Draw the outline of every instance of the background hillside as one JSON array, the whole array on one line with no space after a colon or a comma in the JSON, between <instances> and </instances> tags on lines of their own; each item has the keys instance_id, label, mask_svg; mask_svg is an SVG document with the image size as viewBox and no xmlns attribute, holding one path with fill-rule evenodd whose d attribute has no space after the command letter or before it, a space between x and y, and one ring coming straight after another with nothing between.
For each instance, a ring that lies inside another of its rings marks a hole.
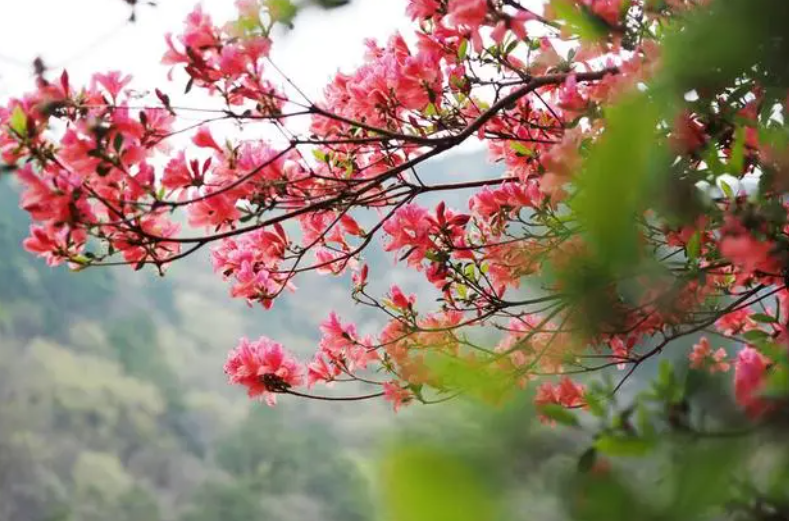
<instances>
[{"instance_id":1,"label":"background hillside","mask_svg":"<svg viewBox=\"0 0 789 521\"><path fill-rule=\"evenodd\" d=\"M267 335L307 357L317 342L315 326L334 308L366 330L376 330L375 315L350 305L345 281L314 276L301 282L299 290L283 299L269 312L229 299L227 286L211 271L206 252L172 268L165 278L124 269L95 269L73 274L65 268L52 269L22 250L21 243L28 229L27 216L17 208L17 190L10 178L0 179L0 249L0 404L0 521L158 521L228 521L257 519L354 521L371 518L369 487L360 468L393 418L386 404L344 405L282 399L276 410L249 401L242 392L226 384L221 369L227 352L241 335ZM481 156L456 156L430 166L421 173L429 179L447 178L458 168L492 169ZM379 266L378 290L385 291L394 280L407 287L410 283L389 257L379 250L371 252L373 264Z\"/></svg>"}]
</instances>

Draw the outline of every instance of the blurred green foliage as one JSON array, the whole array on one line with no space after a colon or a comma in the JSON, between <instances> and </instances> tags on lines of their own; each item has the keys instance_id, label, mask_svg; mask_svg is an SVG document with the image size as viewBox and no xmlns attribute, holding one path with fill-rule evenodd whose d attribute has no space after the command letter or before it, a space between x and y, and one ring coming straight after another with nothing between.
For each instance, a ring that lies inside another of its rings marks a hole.
<instances>
[{"instance_id":1,"label":"blurred green foliage","mask_svg":"<svg viewBox=\"0 0 789 521\"><path fill-rule=\"evenodd\" d=\"M728 388L698 371L687 372L669 358L662 362L650 384L620 389L604 379L589 383L588 407L580 411L543 410L543 419L555 426L539 426L526 398L493 409L478 404L465 404L442 422L433 414L422 421L432 424L430 431L406 432L394 450L381 460L379 472L389 521L425 521L429 519L569 519L601 521L728 519L789 520L789 444L786 440L787 414L785 403L766 420L751 422L733 405ZM659 265L660 251L645 251L641 239L650 210L663 214L669 222L691 222L700 214L694 183L741 171L744 155L744 132L734 114L722 114L733 129L731 155L725 162L710 150L702 170L673 160L666 133L686 103L703 114L703 103L684 100L691 90L700 99L737 103L757 84L765 89L764 110L784 103L789 84L789 2L773 0L718 0L683 17L676 25L658 28L665 35L661 73L618 104L605 109L606 126L599 140L583 149L584 165L579 171L567 221L577 221L584 239L583 255L566 266L553 266L552 276L575 309L583 332L595 334L617 324L616 304L627 297L627 278L643 272L665 278L668 272ZM558 0L552 5L570 31L586 39L600 38L600 27ZM784 398L789 387L787 371L775 370L773 388ZM467 368L449 368L441 377L469 381ZM748 338L768 353L773 338ZM700 247L691 240L685 253L692 262ZM774 358L783 364L787 355L785 347Z\"/></svg>"},{"instance_id":2,"label":"blurred green foliage","mask_svg":"<svg viewBox=\"0 0 789 521\"><path fill-rule=\"evenodd\" d=\"M99 270L75 276L64 269L54 270L31 258L19 247L27 229L27 219L17 207L17 194L7 179L0 179L0 201L5 209L0 218L0 246L4 252L0 268L0 432L0 521L248 521L253 519L363 521L371 517L365 481L355 463L329 430L329 423L308 419L282 408L272 411L256 403L248 412L246 397L230 398L220 370L224 344L189 350L189 339L194 337L190 303L184 304L177 282L158 281L150 286L122 273Z\"/></svg>"}]
</instances>

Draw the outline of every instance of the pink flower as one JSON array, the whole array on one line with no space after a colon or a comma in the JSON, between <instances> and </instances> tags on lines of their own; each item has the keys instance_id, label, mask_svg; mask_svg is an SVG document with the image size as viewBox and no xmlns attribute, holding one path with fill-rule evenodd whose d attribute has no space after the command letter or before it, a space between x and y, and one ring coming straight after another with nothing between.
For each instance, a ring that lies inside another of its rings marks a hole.
<instances>
[{"instance_id":1,"label":"pink flower","mask_svg":"<svg viewBox=\"0 0 789 521\"><path fill-rule=\"evenodd\" d=\"M408 260L410 265L418 265L425 257L427 251L434 246L430 236L434 229L434 225L429 218L427 210L415 204L409 204L399 209L383 226L383 230L389 235L391 240L385 247L386 251L398 251L402 249L409 249Z\"/></svg>"},{"instance_id":2,"label":"pink flower","mask_svg":"<svg viewBox=\"0 0 789 521\"><path fill-rule=\"evenodd\" d=\"M564 83L563 83L558 92L558 103L561 108L569 112L574 112L578 113L583 112L587 109L589 102L579 91L577 81L575 74L571 74Z\"/></svg>"},{"instance_id":3,"label":"pink flower","mask_svg":"<svg viewBox=\"0 0 789 521\"><path fill-rule=\"evenodd\" d=\"M569 377L563 376L558 385L551 382L544 382L538 387L534 402L537 407L550 404L557 405L567 408L576 408L581 407L585 404L584 397L585 390L583 386L574 382ZM541 418L541 421L547 421L547 418Z\"/></svg>"},{"instance_id":4,"label":"pink flower","mask_svg":"<svg viewBox=\"0 0 789 521\"><path fill-rule=\"evenodd\" d=\"M409 4L406 8L406 13L410 16L412 20L420 20L432 18L436 13L440 7L440 5L437 0L409 0Z\"/></svg>"},{"instance_id":5,"label":"pink flower","mask_svg":"<svg viewBox=\"0 0 789 521\"><path fill-rule=\"evenodd\" d=\"M623 2L630 3L630 0L575 0L580 3L581 3L591 10L594 14L603 19L607 23L612 26L618 26L623 7Z\"/></svg>"},{"instance_id":6,"label":"pink flower","mask_svg":"<svg viewBox=\"0 0 789 521\"><path fill-rule=\"evenodd\" d=\"M357 333L355 325L350 323L344 326L335 312L331 312L329 317L319 326L323 336L320 343L321 350L327 353L331 356L338 356L342 351L354 346L357 337Z\"/></svg>"},{"instance_id":7,"label":"pink flower","mask_svg":"<svg viewBox=\"0 0 789 521\"><path fill-rule=\"evenodd\" d=\"M671 145L678 151L684 154L690 154L704 147L708 139L704 125L698 119L694 118L690 112L684 111L674 120L674 131L671 137Z\"/></svg>"},{"instance_id":8,"label":"pink flower","mask_svg":"<svg viewBox=\"0 0 789 521\"><path fill-rule=\"evenodd\" d=\"M726 360L727 354L724 348L720 348L713 352L707 337L702 337L698 343L694 345L689 357L691 364L691 368L696 369L707 369L710 373L721 372L727 372L730 368L730 364Z\"/></svg>"},{"instance_id":9,"label":"pink flower","mask_svg":"<svg viewBox=\"0 0 789 521\"><path fill-rule=\"evenodd\" d=\"M258 18L261 9L261 5L260 0L236 0L235 4L240 16L256 19Z\"/></svg>"},{"instance_id":10,"label":"pink flower","mask_svg":"<svg viewBox=\"0 0 789 521\"><path fill-rule=\"evenodd\" d=\"M372 346L371 338L359 338L355 325L351 323L343 324L336 313L332 312L327 320L321 324L320 329L323 335L319 346L320 352L326 355L329 360L339 365L348 371L366 368L368 364L378 360L378 354Z\"/></svg>"},{"instance_id":11,"label":"pink flower","mask_svg":"<svg viewBox=\"0 0 789 521\"><path fill-rule=\"evenodd\" d=\"M126 262L136 265L143 261L153 261L160 262L164 261L180 252L180 243L163 240L158 240L153 243L141 243L139 235L135 232L121 233L115 234L112 238L112 243L115 249L122 252ZM175 237L180 230L180 226L169 220L163 212L146 214L140 221L140 227L144 233L162 239Z\"/></svg>"},{"instance_id":12,"label":"pink flower","mask_svg":"<svg viewBox=\"0 0 789 521\"><path fill-rule=\"evenodd\" d=\"M776 274L780 272L781 267L780 263L772 253L775 246L774 242L768 239L764 240L757 239L746 229L744 225L731 216L727 216L723 229L724 234L719 247L721 255L730 260L732 264L742 270L744 274L750 275L757 271L767 274Z\"/></svg>"},{"instance_id":13,"label":"pink flower","mask_svg":"<svg viewBox=\"0 0 789 521\"><path fill-rule=\"evenodd\" d=\"M486 18L488 9L487 0L450 0L448 6L448 19L455 25L464 25L469 27L475 29L484 23Z\"/></svg>"},{"instance_id":14,"label":"pink flower","mask_svg":"<svg viewBox=\"0 0 789 521\"><path fill-rule=\"evenodd\" d=\"M402 406L410 403L413 399L413 393L409 390L401 385L400 383L392 381L392 382L383 383L384 399L392 403L395 412L397 412Z\"/></svg>"},{"instance_id":15,"label":"pink flower","mask_svg":"<svg viewBox=\"0 0 789 521\"><path fill-rule=\"evenodd\" d=\"M281 344L276 343L265 337L261 337L256 341L252 342L245 338L241 339L239 345L231 351L223 369L228 376L230 382L247 387L249 397L263 399L271 406L276 405L276 395L303 384L303 368L297 360L285 351Z\"/></svg>"},{"instance_id":16,"label":"pink flower","mask_svg":"<svg viewBox=\"0 0 789 521\"><path fill-rule=\"evenodd\" d=\"M90 89L95 90L95 84L97 83L106 89L112 99L115 100L125 86L129 84L132 79L130 75L123 76L121 72L117 71L112 71L106 74L95 74L93 77L93 84Z\"/></svg>"},{"instance_id":17,"label":"pink flower","mask_svg":"<svg viewBox=\"0 0 789 521\"><path fill-rule=\"evenodd\" d=\"M402 312L410 310L416 301L416 295L412 294L406 297L398 285L392 285L390 289L389 300L394 307Z\"/></svg>"},{"instance_id":18,"label":"pink flower","mask_svg":"<svg viewBox=\"0 0 789 521\"><path fill-rule=\"evenodd\" d=\"M758 270L765 270L769 273L775 265L775 261L771 257L771 252L773 248L773 244L769 241L760 241L749 235L741 235L737 236L728 236L722 239L720 245L721 254L737 266L747 273L752 273Z\"/></svg>"},{"instance_id":19,"label":"pink flower","mask_svg":"<svg viewBox=\"0 0 789 521\"><path fill-rule=\"evenodd\" d=\"M185 154L182 150L178 155L169 161L165 167L162 178L162 186L170 190L180 189L192 186L198 187L203 185L205 170L201 171L195 160L188 166L186 161Z\"/></svg>"},{"instance_id":20,"label":"pink flower","mask_svg":"<svg viewBox=\"0 0 789 521\"><path fill-rule=\"evenodd\" d=\"M367 284L367 280L369 272L369 268L367 264L363 264L360 268L354 270L352 277L352 281L355 288L361 289Z\"/></svg>"},{"instance_id":21,"label":"pink flower","mask_svg":"<svg viewBox=\"0 0 789 521\"><path fill-rule=\"evenodd\" d=\"M486 220L490 220L503 212L507 214L516 214L524 207L537 207L543 198L537 183L533 182L526 183L514 182L508 182L495 189L485 188L476 194L469 202L470 209L476 214Z\"/></svg>"},{"instance_id":22,"label":"pink flower","mask_svg":"<svg viewBox=\"0 0 789 521\"><path fill-rule=\"evenodd\" d=\"M308 387L312 387L316 382L323 382L327 384L331 384L337 376L341 375L341 369L338 364L332 361L327 362L326 358L323 353L317 353L313 361L308 366L308 371L307 375L308 381Z\"/></svg>"},{"instance_id":23,"label":"pink flower","mask_svg":"<svg viewBox=\"0 0 789 521\"><path fill-rule=\"evenodd\" d=\"M350 264L355 264L357 261L340 252L330 250L324 247L319 247L315 249L316 269L316 273L323 275L341 275Z\"/></svg>"},{"instance_id":24,"label":"pink flower","mask_svg":"<svg viewBox=\"0 0 789 521\"><path fill-rule=\"evenodd\" d=\"M216 142L211 134L210 129L206 126L201 126L193 137L192 140L195 145L202 148L213 148L221 154L223 151Z\"/></svg>"},{"instance_id":25,"label":"pink flower","mask_svg":"<svg viewBox=\"0 0 789 521\"><path fill-rule=\"evenodd\" d=\"M183 44L196 50L215 45L217 38L214 26L210 16L202 11L202 7L198 4L185 20L185 30L183 34L180 38Z\"/></svg>"},{"instance_id":26,"label":"pink flower","mask_svg":"<svg viewBox=\"0 0 789 521\"><path fill-rule=\"evenodd\" d=\"M234 45L227 45L222 49L219 61L219 67L223 74L231 77L235 77L244 73L247 68L247 57L244 49Z\"/></svg>"},{"instance_id":27,"label":"pink flower","mask_svg":"<svg viewBox=\"0 0 789 521\"><path fill-rule=\"evenodd\" d=\"M45 226L31 225L30 230L30 236L23 241L24 250L44 258L49 266L57 266L72 256L78 255L84 246L87 237L84 230L72 230L65 226L57 227L51 224Z\"/></svg>"},{"instance_id":28,"label":"pink flower","mask_svg":"<svg viewBox=\"0 0 789 521\"><path fill-rule=\"evenodd\" d=\"M18 170L17 175L25 188L20 198L20 207L29 213L33 219L40 221L49 221L53 223L67 222L72 220L71 206L73 201L73 186L65 179L59 179L48 170L43 172L44 176L39 177L33 170L32 165L28 164Z\"/></svg>"},{"instance_id":29,"label":"pink flower","mask_svg":"<svg viewBox=\"0 0 789 521\"><path fill-rule=\"evenodd\" d=\"M273 305L273 299L285 289L295 289L285 274L279 273L279 266L289 242L284 230L280 225L274 225L273 230L262 229L247 233L240 236L223 240L212 252L212 262L215 271L222 274L224 278L232 280L231 296L245 298L250 304L257 301L267 309Z\"/></svg>"},{"instance_id":30,"label":"pink flower","mask_svg":"<svg viewBox=\"0 0 789 521\"><path fill-rule=\"evenodd\" d=\"M616 359L622 363L617 364L617 368L621 370L626 367L626 360L630 359L630 354L636 342L636 337L630 336L626 341L619 337L612 337L609 343L613 354Z\"/></svg>"},{"instance_id":31,"label":"pink flower","mask_svg":"<svg viewBox=\"0 0 789 521\"><path fill-rule=\"evenodd\" d=\"M188 210L189 224L194 227L206 227L218 229L222 229L238 220L242 215L236 207L236 201L225 193L211 195L189 205Z\"/></svg>"},{"instance_id":32,"label":"pink flower","mask_svg":"<svg viewBox=\"0 0 789 521\"><path fill-rule=\"evenodd\" d=\"M769 410L770 404L764 399L759 397L766 379L767 371L771 361L754 348L748 346L742 349L738 354L735 364L734 389L736 402L744 408L749 417L755 418L760 416Z\"/></svg>"},{"instance_id":33,"label":"pink flower","mask_svg":"<svg viewBox=\"0 0 789 521\"><path fill-rule=\"evenodd\" d=\"M743 308L728 313L719 318L715 323L715 327L724 334L730 336L736 335L742 332L758 329L757 323L750 318L752 311L747 308Z\"/></svg>"}]
</instances>

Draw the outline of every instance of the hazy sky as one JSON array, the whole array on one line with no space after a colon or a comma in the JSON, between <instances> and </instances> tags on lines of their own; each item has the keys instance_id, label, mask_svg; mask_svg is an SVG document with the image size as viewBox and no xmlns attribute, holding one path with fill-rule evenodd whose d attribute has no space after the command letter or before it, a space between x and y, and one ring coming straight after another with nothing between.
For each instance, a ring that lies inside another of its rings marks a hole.
<instances>
[{"instance_id":1,"label":"hazy sky","mask_svg":"<svg viewBox=\"0 0 789 521\"><path fill-rule=\"evenodd\" d=\"M3 0L0 4L0 97L19 94L31 86L31 62L38 55L54 68L66 66L75 83L84 81L92 72L117 69L134 74L136 87L145 88L162 85L167 70L158 63L165 48L163 36L166 32L179 32L183 18L198 2L220 22L232 17L235 11L233 0L158 0L158 7L140 6L136 23L128 24L129 8L122 0ZM404 14L405 0L355 0L351 5L328 12L315 9L304 10L297 18L295 31L275 37L273 56L277 64L303 88L313 95L321 91L322 87L338 68L349 68L361 61L364 38L373 37L384 40L395 31L406 27L409 23Z\"/></svg>"}]
</instances>

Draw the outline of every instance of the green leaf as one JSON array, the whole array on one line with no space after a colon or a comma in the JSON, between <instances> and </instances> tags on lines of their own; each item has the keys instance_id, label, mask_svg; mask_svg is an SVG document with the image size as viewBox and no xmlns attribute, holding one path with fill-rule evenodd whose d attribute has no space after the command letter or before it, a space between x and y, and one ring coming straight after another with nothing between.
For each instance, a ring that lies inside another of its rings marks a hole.
<instances>
[{"instance_id":1,"label":"green leaf","mask_svg":"<svg viewBox=\"0 0 789 521\"><path fill-rule=\"evenodd\" d=\"M401 445L393 450L384 458L382 466L381 488L385 521L471 521L494 520L499 518L498 494L495 488L483 480L484 473L460 457L439 448Z\"/></svg>"},{"instance_id":2,"label":"green leaf","mask_svg":"<svg viewBox=\"0 0 789 521\"><path fill-rule=\"evenodd\" d=\"M17 105L12 112L8 122L9 126L13 132L20 136L27 136L27 116L21 106Z\"/></svg>"},{"instance_id":3,"label":"green leaf","mask_svg":"<svg viewBox=\"0 0 789 521\"><path fill-rule=\"evenodd\" d=\"M686 247L686 251L688 258L692 261L697 259L700 253L701 247L701 236L700 231L696 231L691 237L688 241Z\"/></svg>"},{"instance_id":4,"label":"green leaf","mask_svg":"<svg viewBox=\"0 0 789 521\"><path fill-rule=\"evenodd\" d=\"M639 256L639 236L636 218L646 206L654 176L665 172L663 150L655 145L655 130L659 119L657 107L643 94L637 94L610 109L606 115L608 126L605 133L591 148L583 170L577 178L579 193L572 205L584 230L591 252L600 264L612 270L630 269Z\"/></svg>"},{"instance_id":5,"label":"green leaf","mask_svg":"<svg viewBox=\"0 0 789 521\"><path fill-rule=\"evenodd\" d=\"M675 381L673 368L669 360L664 359L660 361L657 383L663 387L668 387L672 386Z\"/></svg>"},{"instance_id":6,"label":"green leaf","mask_svg":"<svg viewBox=\"0 0 789 521\"><path fill-rule=\"evenodd\" d=\"M603 435L595 441L594 447L602 453L612 456L617 456L630 457L643 456L649 453L656 445L655 440L633 436L611 435Z\"/></svg>"},{"instance_id":7,"label":"green leaf","mask_svg":"<svg viewBox=\"0 0 789 521\"><path fill-rule=\"evenodd\" d=\"M585 401L589 412L596 417L600 418L605 416L606 410L604 404L604 398L600 394L596 392L588 391L585 395Z\"/></svg>"},{"instance_id":8,"label":"green leaf","mask_svg":"<svg viewBox=\"0 0 789 521\"><path fill-rule=\"evenodd\" d=\"M663 519L708 519L710 509L717 510L724 506L731 495L732 482L742 469L744 451L739 448L737 443L726 440L718 440L714 443L693 444L677 447L676 462L666 480L671 484L674 492L669 509Z\"/></svg>"},{"instance_id":9,"label":"green leaf","mask_svg":"<svg viewBox=\"0 0 789 521\"><path fill-rule=\"evenodd\" d=\"M273 21L292 27L292 22L296 15L298 10L296 6L289 0L267 0L266 5Z\"/></svg>"},{"instance_id":10,"label":"green leaf","mask_svg":"<svg viewBox=\"0 0 789 521\"><path fill-rule=\"evenodd\" d=\"M593 468L597 458L597 450L593 447L589 447L581 456L578 461L577 468L579 472L583 473L587 473Z\"/></svg>"},{"instance_id":11,"label":"green leaf","mask_svg":"<svg viewBox=\"0 0 789 521\"><path fill-rule=\"evenodd\" d=\"M468 41L467 39L463 39L460 44L458 48L458 58L461 62L462 61L466 58L467 54L468 46Z\"/></svg>"},{"instance_id":12,"label":"green leaf","mask_svg":"<svg viewBox=\"0 0 789 521\"><path fill-rule=\"evenodd\" d=\"M113 147L118 154L121 150L123 145L124 139L123 135L121 133L117 133L113 141Z\"/></svg>"},{"instance_id":13,"label":"green leaf","mask_svg":"<svg viewBox=\"0 0 789 521\"><path fill-rule=\"evenodd\" d=\"M764 331L760 330L752 330L746 332L742 334L743 338L749 341L758 341L763 340L769 337L769 334Z\"/></svg>"},{"instance_id":14,"label":"green leaf","mask_svg":"<svg viewBox=\"0 0 789 521\"><path fill-rule=\"evenodd\" d=\"M464 267L464 275L470 280L474 282L478 281L477 280L476 269L474 264L470 263Z\"/></svg>"},{"instance_id":15,"label":"green leaf","mask_svg":"<svg viewBox=\"0 0 789 521\"><path fill-rule=\"evenodd\" d=\"M729 164L729 173L735 176L739 176L742 174L744 166L745 150L745 127L740 126L735 130L734 141L731 150L731 154Z\"/></svg>"},{"instance_id":16,"label":"green leaf","mask_svg":"<svg viewBox=\"0 0 789 521\"><path fill-rule=\"evenodd\" d=\"M777 318L766 314L761 313L757 313L749 316L751 319L757 322L764 323L776 323L778 322Z\"/></svg>"},{"instance_id":17,"label":"green leaf","mask_svg":"<svg viewBox=\"0 0 789 521\"><path fill-rule=\"evenodd\" d=\"M718 185L726 197L726 198L730 199L734 199L734 194L733 189L723 180L718 178L717 183Z\"/></svg>"},{"instance_id":18,"label":"green leaf","mask_svg":"<svg viewBox=\"0 0 789 521\"><path fill-rule=\"evenodd\" d=\"M780 366L772 370L768 375L764 390L761 394L763 396L773 398L786 398L789 394L789 370L784 366Z\"/></svg>"},{"instance_id":19,"label":"green leaf","mask_svg":"<svg viewBox=\"0 0 789 521\"><path fill-rule=\"evenodd\" d=\"M780 79L786 73L786 55L789 42L784 38L789 18L789 4L772 0L729 0L715 3L713 8L695 10L672 28L669 35L665 38L661 55L665 74L675 92L686 92L691 89L708 88L714 89L729 84L741 75L751 73L755 63L763 70Z\"/></svg>"},{"instance_id":20,"label":"green leaf","mask_svg":"<svg viewBox=\"0 0 789 521\"><path fill-rule=\"evenodd\" d=\"M558 18L565 22L570 31L585 40L593 41L603 39L608 32L608 28L602 20L574 4L566 0L552 0L551 5Z\"/></svg>"},{"instance_id":21,"label":"green leaf","mask_svg":"<svg viewBox=\"0 0 789 521\"><path fill-rule=\"evenodd\" d=\"M578 426L579 424L577 417L570 411L561 405L555 404L546 404L538 407L537 409L540 414L560 424L568 426Z\"/></svg>"},{"instance_id":22,"label":"green leaf","mask_svg":"<svg viewBox=\"0 0 789 521\"><path fill-rule=\"evenodd\" d=\"M533 155L533 150L527 147L523 142L517 141L510 141L509 143L511 148L517 153L522 156L529 157Z\"/></svg>"}]
</instances>

